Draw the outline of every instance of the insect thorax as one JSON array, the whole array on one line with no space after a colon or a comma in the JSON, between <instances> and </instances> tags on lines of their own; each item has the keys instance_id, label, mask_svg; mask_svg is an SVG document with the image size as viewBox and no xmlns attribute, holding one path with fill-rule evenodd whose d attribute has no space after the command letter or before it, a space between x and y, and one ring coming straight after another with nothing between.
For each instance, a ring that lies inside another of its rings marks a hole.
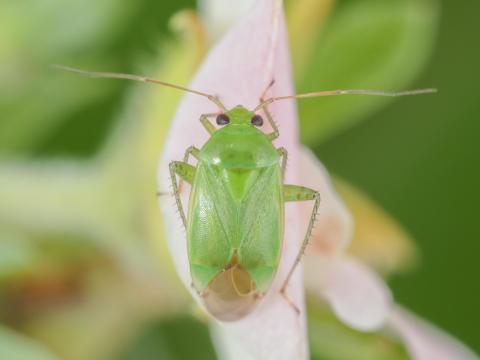
<instances>
[{"instance_id":1,"label":"insect thorax","mask_svg":"<svg viewBox=\"0 0 480 360\"><path fill-rule=\"evenodd\" d=\"M211 164L227 168L233 168L248 169L271 166L278 163L279 155L277 151L267 136L258 129L250 125L229 125L213 133L211 138L207 141L201 150L200 155L200 160Z\"/></svg>"}]
</instances>

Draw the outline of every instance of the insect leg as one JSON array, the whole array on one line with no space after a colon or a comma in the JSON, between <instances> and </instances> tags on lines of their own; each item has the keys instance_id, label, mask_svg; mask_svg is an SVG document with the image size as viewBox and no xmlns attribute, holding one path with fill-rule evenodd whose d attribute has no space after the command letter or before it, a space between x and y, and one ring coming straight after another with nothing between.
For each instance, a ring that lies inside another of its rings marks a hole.
<instances>
[{"instance_id":1,"label":"insect leg","mask_svg":"<svg viewBox=\"0 0 480 360\"><path fill-rule=\"evenodd\" d=\"M208 113L210 114L205 114L201 115L200 120L200 121L204 127L208 132L211 135L217 130L215 126L210 122L209 117L215 116L219 114L215 113Z\"/></svg>"},{"instance_id":2,"label":"insect leg","mask_svg":"<svg viewBox=\"0 0 480 360\"><path fill-rule=\"evenodd\" d=\"M195 175L196 168L188 163L177 161L172 161L169 166L170 173L172 184L173 189L176 202L182 221L185 227L187 223L185 213L180 197L177 181L177 174L183 180L189 183L192 183Z\"/></svg>"},{"instance_id":3,"label":"insect leg","mask_svg":"<svg viewBox=\"0 0 480 360\"><path fill-rule=\"evenodd\" d=\"M267 135L271 141L279 137L279 131L278 127L274 121L272 116L267 106L264 106L263 109L267 118L267 119L273 130L273 132ZM274 85L275 81L273 79L269 84L260 98L260 102L262 103L266 100L265 99L266 94L270 88Z\"/></svg>"},{"instance_id":4,"label":"insect leg","mask_svg":"<svg viewBox=\"0 0 480 360\"><path fill-rule=\"evenodd\" d=\"M278 147L277 151L280 155L282 158L281 166L282 170L282 178L284 178L288 159L288 151L283 147L279 148Z\"/></svg>"},{"instance_id":5,"label":"insect leg","mask_svg":"<svg viewBox=\"0 0 480 360\"><path fill-rule=\"evenodd\" d=\"M313 200L315 201L311 216L303 242L295 260L280 290L280 292L287 302L292 305L297 312L299 312L297 307L293 304L286 293L286 289L291 278L296 268L299 264L301 260L309 241L320 203L320 193L314 190L305 187L294 185L284 185L283 188L285 202L290 201L306 201Z\"/></svg>"},{"instance_id":6,"label":"insect leg","mask_svg":"<svg viewBox=\"0 0 480 360\"><path fill-rule=\"evenodd\" d=\"M190 155L191 155L197 159L198 161L199 157L200 150L194 146L190 146L185 152L183 160L183 162L188 164ZM181 194L183 187L184 179L181 177L179 182L178 185L178 190Z\"/></svg>"},{"instance_id":7,"label":"insect leg","mask_svg":"<svg viewBox=\"0 0 480 360\"><path fill-rule=\"evenodd\" d=\"M279 137L279 131L278 127L273 119L273 118L267 106L264 106L263 108L267 119L273 130L273 132L269 134L267 134L268 138L272 141Z\"/></svg>"}]
</instances>

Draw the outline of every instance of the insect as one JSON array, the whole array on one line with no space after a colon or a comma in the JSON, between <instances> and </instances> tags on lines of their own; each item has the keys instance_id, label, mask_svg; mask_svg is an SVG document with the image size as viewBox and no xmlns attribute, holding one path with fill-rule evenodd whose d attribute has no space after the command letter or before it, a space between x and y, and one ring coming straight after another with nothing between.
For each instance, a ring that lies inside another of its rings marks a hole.
<instances>
[{"instance_id":1,"label":"insect","mask_svg":"<svg viewBox=\"0 0 480 360\"><path fill-rule=\"evenodd\" d=\"M276 148L273 142L280 134L269 110L269 105L277 101L311 97L357 94L387 96L402 96L435 92L435 88L393 93L371 90L338 90L265 98L266 91L260 96L259 105L252 110L240 105L228 110L217 97L203 92L149 78L126 74L90 72L59 66L55 67L93 77L126 79L154 83L196 94L207 98L219 108L218 113L200 115L200 122L211 136L201 149L191 146L185 152L183 161L172 161L169 166L174 196L183 224L187 231L187 245L192 285L199 295L210 314L222 321L234 321L249 315L269 289L274 279L281 257L284 229L284 207L286 202L313 201L312 213L296 258L281 286L280 293L296 312L300 312L287 295L287 286L306 249L320 203L320 194L315 189L283 183L288 154L285 148ZM184 182L189 183L191 187L187 213L184 208L179 195ZM264 134L260 129L266 120L273 131ZM190 163L190 156L197 160L196 165ZM214 117L216 125L211 123Z\"/></svg>"}]
</instances>

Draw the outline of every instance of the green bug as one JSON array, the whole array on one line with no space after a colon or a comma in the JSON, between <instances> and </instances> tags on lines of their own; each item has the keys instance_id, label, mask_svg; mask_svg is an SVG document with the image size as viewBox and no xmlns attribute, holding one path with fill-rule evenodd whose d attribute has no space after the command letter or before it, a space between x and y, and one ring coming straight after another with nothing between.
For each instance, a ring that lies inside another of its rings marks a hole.
<instances>
[{"instance_id":1,"label":"green bug","mask_svg":"<svg viewBox=\"0 0 480 360\"><path fill-rule=\"evenodd\" d=\"M175 161L170 164L171 177L178 208L187 231L188 254L193 286L199 294L209 312L218 319L225 321L237 320L250 313L269 288L274 278L280 260L284 228L284 203L288 201L298 201L315 200L314 207L303 245L295 262L281 289L283 296L294 306L286 296L285 289L307 243L320 202L320 194L315 190L293 185L284 185L283 181L288 151L283 148L275 148L272 141L278 137L278 130L266 106L264 112L274 131L266 135L257 128L263 124L263 117L240 105L234 108L215 115L218 129L208 120L209 115L202 116L200 120L211 136L201 149L193 147L187 148L183 162ZM187 218L181 204L176 176L192 185ZM196 168L187 162L190 154L197 159Z\"/></svg>"},{"instance_id":2,"label":"green bug","mask_svg":"<svg viewBox=\"0 0 480 360\"><path fill-rule=\"evenodd\" d=\"M251 313L273 282L280 261L284 229L284 203L294 201L314 201L311 217L298 253L280 289L282 295L295 311L299 311L286 294L288 283L301 260L309 239L320 203L320 195L316 190L297 185L284 184L283 179L287 161L287 149L274 147L273 142L280 134L268 108L271 103L286 99L353 94L392 96L411 95L434 92L435 88L393 93L371 90L343 90L316 92L290 96L273 97L266 100L261 96L259 105L251 111L240 105L228 110L215 96L161 81L127 74L88 72L61 66L56 67L93 77L116 78L155 83L193 93L207 98L219 107L219 113L200 115L200 122L211 136L200 150L192 146L186 150L183 161L172 161L169 167L174 194L180 215L187 232L188 255L193 286L202 299L207 309L213 316L222 321L235 321ZM187 216L180 198L180 191L183 180L191 185ZM259 110L262 110L273 131L269 133L262 132L259 128L264 122ZM190 155L197 159L196 167L189 162ZM209 120L215 116L217 127Z\"/></svg>"}]
</instances>

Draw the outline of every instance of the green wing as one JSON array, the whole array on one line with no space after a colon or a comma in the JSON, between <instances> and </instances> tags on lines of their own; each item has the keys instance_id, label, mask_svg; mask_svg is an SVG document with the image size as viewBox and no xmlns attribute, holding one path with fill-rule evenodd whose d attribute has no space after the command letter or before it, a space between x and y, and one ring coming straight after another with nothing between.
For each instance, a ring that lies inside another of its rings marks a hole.
<instances>
[{"instance_id":1,"label":"green wing","mask_svg":"<svg viewBox=\"0 0 480 360\"><path fill-rule=\"evenodd\" d=\"M237 209L228 189L225 185L220 174L221 169L206 163L199 163L190 196L187 232L189 259L194 286L200 291L206 288L215 275L222 271L232 258L234 250L232 243L236 237L237 223Z\"/></svg>"},{"instance_id":2,"label":"green wing","mask_svg":"<svg viewBox=\"0 0 480 360\"><path fill-rule=\"evenodd\" d=\"M249 190L239 208L239 235L240 239L239 256L239 262L252 276L259 291L265 291L271 283L279 262L283 237L284 215L284 208L282 194L282 182L280 169L278 165L258 169L259 173L254 184Z\"/></svg>"},{"instance_id":3,"label":"green wing","mask_svg":"<svg viewBox=\"0 0 480 360\"><path fill-rule=\"evenodd\" d=\"M202 292L215 276L225 269L231 262L236 251L239 265L251 275L258 290L263 291L267 289L275 273L279 260L283 235L283 195L280 169L278 165L248 170L230 170L201 162L197 169L190 197L187 234L190 265L194 287Z\"/></svg>"}]
</instances>

